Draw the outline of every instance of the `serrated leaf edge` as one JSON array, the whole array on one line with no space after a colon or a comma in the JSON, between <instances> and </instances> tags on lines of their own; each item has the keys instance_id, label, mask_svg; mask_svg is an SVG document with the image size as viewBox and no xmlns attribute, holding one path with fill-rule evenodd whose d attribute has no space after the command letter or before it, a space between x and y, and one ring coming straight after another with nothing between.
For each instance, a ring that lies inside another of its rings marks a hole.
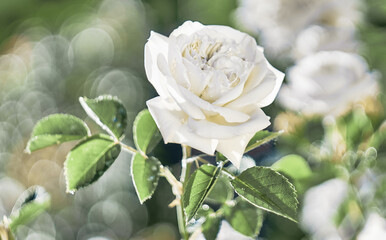
<instances>
[{"instance_id":1,"label":"serrated leaf edge","mask_svg":"<svg viewBox=\"0 0 386 240\"><path fill-rule=\"evenodd\" d=\"M134 154L132 155L131 166L130 172L131 174L133 183L136 193L141 204L142 204L149 199L151 199L158 185L159 180L160 176L158 173L156 177L157 179L156 184L153 190L149 195L142 200L140 197L139 192L135 183L135 181L133 171L133 165L134 159L136 154ZM139 154L142 158L143 157L140 153L136 153ZM148 159L144 158L145 161ZM158 158L157 160L159 161Z\"/></svg>"},{"instance_id":2,"label":"serrated leaf edge","mask_svg":"<svg viewBox=\"0 0 386 240\"><path fill-rule=\"evenodd\" d=\"M181 196L181 204L182 204L185 217L185 222L187 223L194 217L201 206L205 200L206 196L208 196L210 192L213 188L218 179L217 177L213 177L215 178L210 182L208 189L207 187L204 195L203 195L204 197L200 199L200 203L197 206L193 212L195 212L194 213L191 218L188 218L187 215L185 208L183 205L183 196ZM214 175L215 176L217 175L218 176L221 171L222 167L222 164L215 166L210 164L206 164L199 167L201 167L206 165L208 166L215 167L216 169ZM188 181L188 183L191 177L192 177L194 173L189 177ZM197 168L196 172L198 170Z\"/></svg>"},{"instance_id":3,"label":"serrated leaf edge","mask_svg":"<svg viewBox=\"0 0 386 240\"><path fill-rule=\"evenodd\" d=\"M112 137L116 140L124 138L124 134L121 135L123 136L116 136L108 126L101 122L100 118L96 115L94 111L90 108L86 102L86 100L94 100L98 102L98 101L105 100L111 100L116 101L121 104L123 105L121 101L116 97L109 95L103 95L93 99L89 99L85 97L79 97L79 101L81 105L89 117L99 125L104 130Z\"/></svg>"},{"instance_id":4,"label":"serrated leaf edge","mask_svg":"<svg viewBox=\"0 0 386 240\"><path fill-rule=\"evenodd\" d=\"M233 227L230 221L228 221L226 216L224 213L224 216L225 220L229 223L232 228L239 233L245 236L251 237L255 237L259 235L260 234L264 219L264 211L260 208L258 208L255 210L260 212L258 217L260 217L260 220L261 220L259 228L257 232L255 232L253 236L247 235L243 233L242 233ZM231 205L227 204L226 207L229 207L233 209L238 203L239 205L240 200L244 200L245 199L240 196L238 198L234 199ZM254 203L253 205L252 203L251 206L255 207ZM250 204L250 203L248 200L247 202ZM258 224L259 222L259 221L257 222Z\"/></svg>"},{"instance_id":5,"label":"serrated leaf edge","mask_svg":"<svg viewBox=\"0 0 386 240\"><path fill-rule=\"evenodd\" d=\"M82 186L76 189L69 189L69 184L67 172L68 170L67 166L68 158L72 150L74 149L86 141L92 138L99 138L97 137L104 138L108 138L113 142L106 148L107 149L97 156L99 160L108 150L117 145L119 145L120 144L116 142L107 135L99 134L97 134L84 139L71 149L71 151L67 154L66 159L64 162L64 172L66 187L66 192L72 194L73 194L79 189L84 187L86 186ZM91 164L90 166L86 172L91 168Z\"/></svg>"},{"instance_id":6,"label":"serrated leaf edge","mask_svg":"<svg viewBox=\"0 0 386 240\"><path fill-rule=\"evenodd\" d=\"M35 129L38 123L39 123L46 120L51 117L56 115L60 115L64 117L71 118L75 120L80 122L85 128L87 131L87 136L83 136L81 138L72 140L70 141L81 140L87 137L91 136L91 132L87 124L81 119L72 115L68 114L61 113L57 113L55 114L51 114L39 120L35 125L32 131L31 136L28 142L24 151L25 152L29 154L33 153L32 152L30 149L30 145L33 140L40 136L49 136L62 135L60 134L42 134L32 137L32 134L33 136L36 129ZM80 136L82 135L65 135L68 136ZM57 145L61 143L59 143L54 144ZM34 151L41 150L39 149L38 149Z\"/></svg>"},{"instance_id":7,"label":"serrated leaf edge","mask_svg":"<svg viewBox=\"0 0 386 240\"><path fill-rule=\"evenodd\" d=\"M29 216L29 220L31 220L36 216L37 216L51 206L51 197L49 193L42 187L37 185L34 185L25 190L18 198L15 204L12 209L10 216L7 220L8 227L13 231L15 231L15 227L19 225L15 225L15 220L17 223L17 221L20 216L21 212L23 209L23 205L25 204L26 196L30 191L41 191L40 195L39 193L39 198L34 199L32 203L27 203L27 207L30 204L38 204L44 208L41 208L36 212ZM23 199L23 203L21 203L22 201Z\"/></svg>"},{"instance_id":8,"label":"serrated leaf edge","mask_svg":"<svg viewBox=\"0 0 386 240\"><path fill-rule=\"evenodd\" d=\"M149 110L145 108L137 114L133 123L133 137L134 143L136 147L141 153L146 154L148 149L148 145L145 150L144 152L140 147L138 143L137 134L137 127L136 129L137 124L140 120L142 116L148 112L150 114ZM157 130L158 130L157 124L156 126ZM149 142L150 144L150 141Z\"/></svg>"},{"instance_id":9,"label":"serrated leaf edge","mask_svg":"<svg viewBox=\"0 0 386 240\"><path fill-rule=\"evenodd\" d=\"M270 212L286 218L297 223L297 221L291 217L285 215L272 210L266 208L261 206L257 205L246 198L239 193L234 187L232 183L235 179L231 179L231 184L236 193L243 199L251 204L256 207L264 210L268 212ZM271 170L281 177L288 183L290 187L293 191L291 193L293 196L296 202L295 211L296 209L297 211L299 202L297 198L297 192L293 184L284 176L278 172L274 170L269 167L268 167L255 166L250 168L258 167L261 168L266 168ZM249 168L244 171L251 169Z\"/></svg>"},{"instance_id":10,"label":"serrated leaf edge","mask_svg":"<svg viewBox=\"0 0 386 240\"><path fill-rule=\"evenodd\" d=\"M260 140L255 142L255 143L250 146L246 148L244 153L246 153L253 150L254 149L267 143L275 139L281 135L283 132L284 134L284 130L281 130L277 132L270 132L272 133L271 135Z\"/></svg>"}]
</instances>

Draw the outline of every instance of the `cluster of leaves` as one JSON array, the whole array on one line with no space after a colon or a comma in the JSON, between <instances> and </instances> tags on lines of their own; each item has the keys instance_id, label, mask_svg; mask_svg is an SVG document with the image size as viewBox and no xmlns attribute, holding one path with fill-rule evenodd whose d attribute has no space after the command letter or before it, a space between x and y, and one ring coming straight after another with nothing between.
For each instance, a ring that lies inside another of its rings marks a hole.
<instances>
[{"instance_id":1,"label":"cluster of leaves","mask_svg":"<svg viewBox=\"0 0 386 240\"><path fill-rule=\"evenodd\" d=\"M50 195L46 192L44 188L40 186L32 186L26 190L20 195L13 208L9 217L4 216L4 220L0 222L0 240L12 240L13 238L12 232L14 232L19 226L24 225L36 217L45 210L50 207Z\"/></svg>"},{"instance_id":2,"label":"cluster of leaves","mask_svg":"<svg viewBox=\"0 0 386 240\"><path fill-rule=\"evenodd\" d=\"M73 193L80 188L88 185L97 180L113 163L123 149L133 153L131 164L132 179L140 202L144 202L152 196L158 184L159 177L164 176L176 187L182 183L182 188L174 192L182 208L185 224L203 218L202 230L207 239L215 239L221 219L226 219L237 231L248 236L254 236L258 234L262 224L263 210L268 211L296 222L297 196L294 186L279 171L295 171L295 169L288 167L289 163L288 159L281 159L274 168L255 166L235 175L222 166L228 161L221 154L217 154L216 165L206 164L199 166L183 183L178 182L171 173L156 157L150 155L155 146L159 143L162 137L149 111L145 109L138 114L133 125L133 137L136 149L121 143L126 126L126 111L122 104L116 97L108 96L101 96L95 99L80 98L80 103L90 118L96 122L107 134L102 133L91 135L89 128L81 119L65 114L57 114L51 115L39 121L34 128L30 139L27 145L27 151L31 152L52 145L75 140L80 140L78 144L69 152L64 164L67 192ZM246 152L276 138L280 133L261 131L254 136L246 148ZM204 201L213 202L221 205L216 212L210 208L201 212ZM234 199L234 191L239 196Z\"/></svg>"},{"instance_id":3,"label":"cluster of leaves","mask_svg":"<svg viewBox=\"0 0 386 240\"><path fill-rule=\"evenodd\" d=\"M383 161L386 156L386 147L385 109L381 103L385 100L383 94L366 104L367 109L360 106L355 107L343 115L335 118L323 118L317 117L309 118L293 114L289 120L298 117L302 121L293 121L298 124L294 131L283 135L280 139L279 149L285 146L293 147L289 151L297 153L305 157L312 167L312 174L302 179L295 179L301 175L303 171L297 171L292 174L288 172L297 165L295 159L291 159L291 164L284 168L282 173L291 179L300 195L306 192L310 187L318 185L331 178L339 178L347 183L348 191L333 220L336 227L345 228L354 236L362 230L366 217L377 208L381 216L385 216L385 175L386 166ZM273 233L269 236L279 238L283 236L278 233ZM363 185L367 185L366 194L363 193ZM292 156L301 159L299 155L291 155L284 158ZM271 167L273 168L281 163L277 162ZM297 143L302 146L295 147L293 143ZM298 236L287 239L300 239ZM268 224L273 225L278 224L271 222ZM372 107L377 110L370 111ZM301 233L302 229L296 229ZM306 161L306 166L310 169Z\"/></svg>"}]
</instances>

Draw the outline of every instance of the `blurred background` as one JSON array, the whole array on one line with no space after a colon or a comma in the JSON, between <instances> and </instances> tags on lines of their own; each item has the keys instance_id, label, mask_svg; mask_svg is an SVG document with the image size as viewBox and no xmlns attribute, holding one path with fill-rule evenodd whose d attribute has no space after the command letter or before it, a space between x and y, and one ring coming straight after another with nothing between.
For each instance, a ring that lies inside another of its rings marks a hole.
<instances>
[{"instance_id":1,"label":"blurred background","mask_svg":"<svg viewBox=\"0 0 386 240\"><path fill-rule=\"evenodd\" d=\"M28 156L24 150L34 124L43 117L53 113L69 113L84 119L95 132L100 129L86 116L78 102L79 96L96 97L103 94L114 95L121 99L128 111L129 127L124 141L132 146L131 126L136 114L146 106L144 101L157 95L145 77L143 49L151 30L167 35L186 20L195 20L205 24L227 25L251 33L265 49L270 62L284 73L303 58L322 50L337 50L359 54L367 61L370 70L377 72L379 91L332 122L322 116L307 118L276 103L265 109L273 123L270 129L283 129L287 132L276 142L263 147L253 154L255 165L270 165L286 154L296 154L307 160L313 173L312 177L296 182L300 201L299 225L268 213L259 239L382 239L368 237L376 231L381 234L386 232L386 126L385 122L386 56L386 0L289 1L183 0L55 0L1 0L0 7L0 216L9 215L18 196L29 186L41 184L52 196L51 208L29 224L19 228L15 234L18 239L80 239L179 239L174 209L166 208L174 198L167 183L162 178L154 197L143 205L139 204L130 176L130 155L123 151L116 162L97 182L73 195L66 194L63 172L63 164L66 154L74 144L68 143L38 151ZM159 145L158 150L162 162L173 167L181 155L179 147L174 145Z\"/></svg>"}]
</instances>

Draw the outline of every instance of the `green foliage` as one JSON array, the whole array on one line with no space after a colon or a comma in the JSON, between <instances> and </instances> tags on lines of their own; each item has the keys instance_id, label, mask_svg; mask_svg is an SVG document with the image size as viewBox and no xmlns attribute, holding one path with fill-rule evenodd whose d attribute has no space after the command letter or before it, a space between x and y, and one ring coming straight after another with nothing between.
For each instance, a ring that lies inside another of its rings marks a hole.
<instances>
[{"instance_id":1,"label":"green foliage","mask_svg":"<svg viewBox=\"0 0 386 240\"><path fill-rule=\"evenodd\" d=\"M380 127L371 137L368 145L377 149L381 148L381 146L386 146L386 120Z\"/></svg>"},{"instance_id":2,"label":"green foliage","mask_svg":"<svg viewBox=\"0 0 386 240\"><path fill-rule=\"evenodd\" d=\"M227 159L224 155L219 152L216 152L215 158L216 156L216 162L226 161Z\"/></svg>"},{"instance_id":3,"label":"green foliage","mask_svg":"<svg viewBox=\"0 0 386 240\"><path fill-rule=\"evenodd\" d=\"M147 109L143 109L136 117L133 126L133 134L134 142L138 150L139 150L146 154L152 151L162 138L160 133L155 122L150 113Z\"/></svg>"},{"instance_id":4,"label":"green foliage","mask_svg":"<svg viewBox=\"0 0 386 240\"><path fill-rule=\"evenodd\" d=\"M184 210L186 214L186 222L193 218L209 193L215 184L221 169L221 167L216 167L212 165L203 165L199 168L192 174L188 180L187 184L185 185L183 194L182 199L182 203L184 207Z\"/></svg>"},{"instance_id":5,"label":"green foliage","mask_svg":"<svg viewBox=\"0 0 386 240\"><path fill-rule=\"evenodd\" d=\"M239 198L231 205L226 205L224 208L224 214L225 218L235 230L247 236L254 237L258 235L262 226L263 220L263 211L257 208L249 203Z\"/></svg>"},{"instance_id":6,"label":"green foliage","mask_svg":"<svg viewBox=\"0 0 386 240\"><path fill-rule=\"evenodd\" d=\"M10 218L10 222L9 226L12 231L15 231L18 226L23 225L27 223L49 207L50 205L50 195L46 192L44 188L39 186L33 186L23 192L16 202L12 210Z\"/></svg>"},{"instance_id":7,"label":"green foliage","mask_svg":"<svg viewBox=\"0 0 386 240\"><path fill-rule=\"evenodd\" d=\"M27 144L26 151L31 152L53 145L58 144L69 141L81 139L91 134L87 126L82 120L71 115L63 114L54 114L46 117L40 120L35 126L32 132L30 139Z\"/></svg>"},{"instance_id":8,"label":"green foliage","mask_svg":"<svg viewBox=\"0 0 386 240\"><path fill-rule=\"evenodd\" d=\"M279 160L272 165L271 168L276 171L280 172L289 177L292 179L304 179L309 177L313 174L306 160L302 157L298 155L292 154L284 157Z\"/></svg>"},{"instance_id":9,"label":"green foliage","mask_svg":"<svg viewBox=\"0 0 386 240\"><path fill-rule=\"evenodd\" d=\"M219 231L221 222L221 218L214 213L212 213L207 215L205 221L202 225L202 232L205 237L206 240L215 240Z\"/></svg>"},{"instance_id":10,"label":"green foliage","mask_svg":"<svg viewBox=\"0 0 386 240\"><path fill-rule=\"evenodd\" d=\"M257 132L249 142L245 150L245 152L248 152L260 146L273 140L282 134L282 132L281 131L277 132L271 132L264 130L265 131L261 131Z\"/></svg>"},{"instance_id":11,"label":"green foliage","mask_svg":"<svg viewBox=\"0 0 386 240\"><path fill-rule=\"evenodd\" d=\"M293 185L283 176L277 172L267 167L251 167L243 172L238 176L230 181L236 192L242 197L257 207L274 213L295 221L297 205L298 204L296 192Z\"/></svg>"},{"instance_id":12,"label":"green foliage","mask_svg":"<svg viewBox=\"0 0 386 240\"><path fill-rule=\"evenodd\" d=\"M131 172L134 185L141 204L152 196L158 184L160 168L161 164L157 158L153 157L146 158L139 153L137 153L132 157L131 168Z\"/></svg>"},{"instance_id":13,"label":"green foliage","mask_svg":"<svg viewBox=\"0 0 386 240\"><path fill-rule=\"evenodd\" d=\"M127 113L125 108L121 102L118 98L108 95L104 95L94 99L89 99L80 97L79 100L82 106L90 118L92 119L99 125L108 133L112 136L118 139L123 136L127 125Z\"/></svg>"},{"instance_id":14,"label":"green foliage","mask_svg":"<svg viewBox=\"0 0 386 240\"><path fill-rule=\"evenodd\" d=\"M121 148L120 144L112 140L110 136L103 134L99 134L87 138L75 146L69 153L64 164L64 168L66 180L67 192L73 192L77 190L81 187L87 186L98 179L111 165L118 156L120 152Z\"/></svg>"},{"instance_id":15,"label":"green foliage","mask_svg":"<svg viewBox=\"0 0 386 240\"><path fill-rule=\"evenodd\" d=\"M354 109L354 110L342 118L338 122L338 127L340 131L345 138L345 142L347 143L349 148L354 148L358 146L363 140L371 136L374 131L371 121L362 109Z\"/></svg>"},{"instance_id":16,"label":"green foliage","mask_svg":"<svg viewBox=\"0 0 386 240\"><path fill-rule=\"evenodd\" d=\"M206 204L203 204L198 210L195 216L196 219L205 218L210 214L214 213L214 210Z\"/></svg>"},{"instance_id":17,"label":"green foliage","mask_svg":"<svg viewBox=\"0 0 386 240\"><path fill-rule=\"evenodd\" d=\"M220 174L214 186L207 197L205 201L212 203L222 204L229 200L233 198L233 190L230 184L230 182L228 178Z\"/></svg>"},{"instance_id":18,"label":"green foliage","mask_svg":"<svg viewBox=\"0 0 386 240\"><path fill-rule=\"evenodd\" d=\"M225 175L220 175L224 163L220 163L217 167L207 164L200 167L191 175L184 185L181 200L186 222L194 218L205 200L210 203L219 204L223 206L217 214L213 210L201 211L206 220L202 225L202 232L207 239L215 239L218 233L222 216L226 218L236 230L248 236L256 236L260 230L262 222L262 214L260 208L270 211L295 221L297 203L295 191L287 179L269 168L257 167L248 169L230 181ZM27 149L33 151L54 144L71 140L82 139L68 154L64 165L67 191L71 193L96 181L112 164L118 156L121 150L121 144L119 140L123 135L126 127L127 113L121 102L117 98L110 96L101 96L95 99L80 98L80 102L88 115L110 135L100 134L90 136L90 132L86 124L81 120L70 115L58 114L50 116L42 120L36 125ZM156 124L149 111L145 109L138 114L133 125L133 140L138 151L126 147L130 151L134 153L131 164L131 172L134 185L139 199L142 204L153 195L159 180L162 165L157 158L148 155L162 138ZM274 167L290 175L295 173L295 169L302 168L297 177L302 178L311 173L308 167L299 156L293 155L279 161ZM247 147L247 152L278 137L282 132L260 131L252 138ZM253 206L240 198L233 202L235 206L228 205L234 194L233 189ZM227 159L217 152L216 161L221 162Z\"/></svg>"}]
</instances>

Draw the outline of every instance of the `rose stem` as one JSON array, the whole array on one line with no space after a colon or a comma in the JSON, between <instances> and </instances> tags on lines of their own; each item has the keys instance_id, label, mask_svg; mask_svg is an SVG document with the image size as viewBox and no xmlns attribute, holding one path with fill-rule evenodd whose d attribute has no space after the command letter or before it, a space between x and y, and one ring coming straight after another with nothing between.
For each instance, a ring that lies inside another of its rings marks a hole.
<instances>
[{"instance_id":1,"label":"rose stem","mask_svg":"<svg viewBox=\"0 0 386 240\"><path fill-rule=\"evenodd\" d=\"M181 162L181 172L180 181L183 185L185 180L189 175L190 174L191 162L187 163L187 159L191 156L191 149L190 147L185 145L181 145L182 147L182 152L183 154ZM179 229L181 235L184 239L188 239L189 235L187 231L186 232L185 215L183 209L183 203L181 198L181 201L179 205L177 205L177 217ZM183 193L184 192L182 192L181 197ZM181 189L184 190L184 188Z\"/></svg>"},{"instance_id":2,"label":"rose stem","mask_svg":"<svg viewBox=\"0 0 386 240\"><path fill-rule=\"evenodd\" d=\"M172 187L173 192L180 201L180 204L176 205L178 225L180 233L183 238L187 240L189 239L189 235L186 230L185 217L182 205L182 201L183 187L182 185L185 179L189 175L192 162L187 163L187 159L191 156L191 147L184 145L182 145L183 157L182 156L181 166L182 164L180 181L177 180L168 168L161 166L160 170L161 172L161 176L165 177ZM121 142L119 142L123 149L125 151L129 153L135 154L139 152L147 159L148 157L144 154L129 146Z\"/></svg>"}]
</instances>

